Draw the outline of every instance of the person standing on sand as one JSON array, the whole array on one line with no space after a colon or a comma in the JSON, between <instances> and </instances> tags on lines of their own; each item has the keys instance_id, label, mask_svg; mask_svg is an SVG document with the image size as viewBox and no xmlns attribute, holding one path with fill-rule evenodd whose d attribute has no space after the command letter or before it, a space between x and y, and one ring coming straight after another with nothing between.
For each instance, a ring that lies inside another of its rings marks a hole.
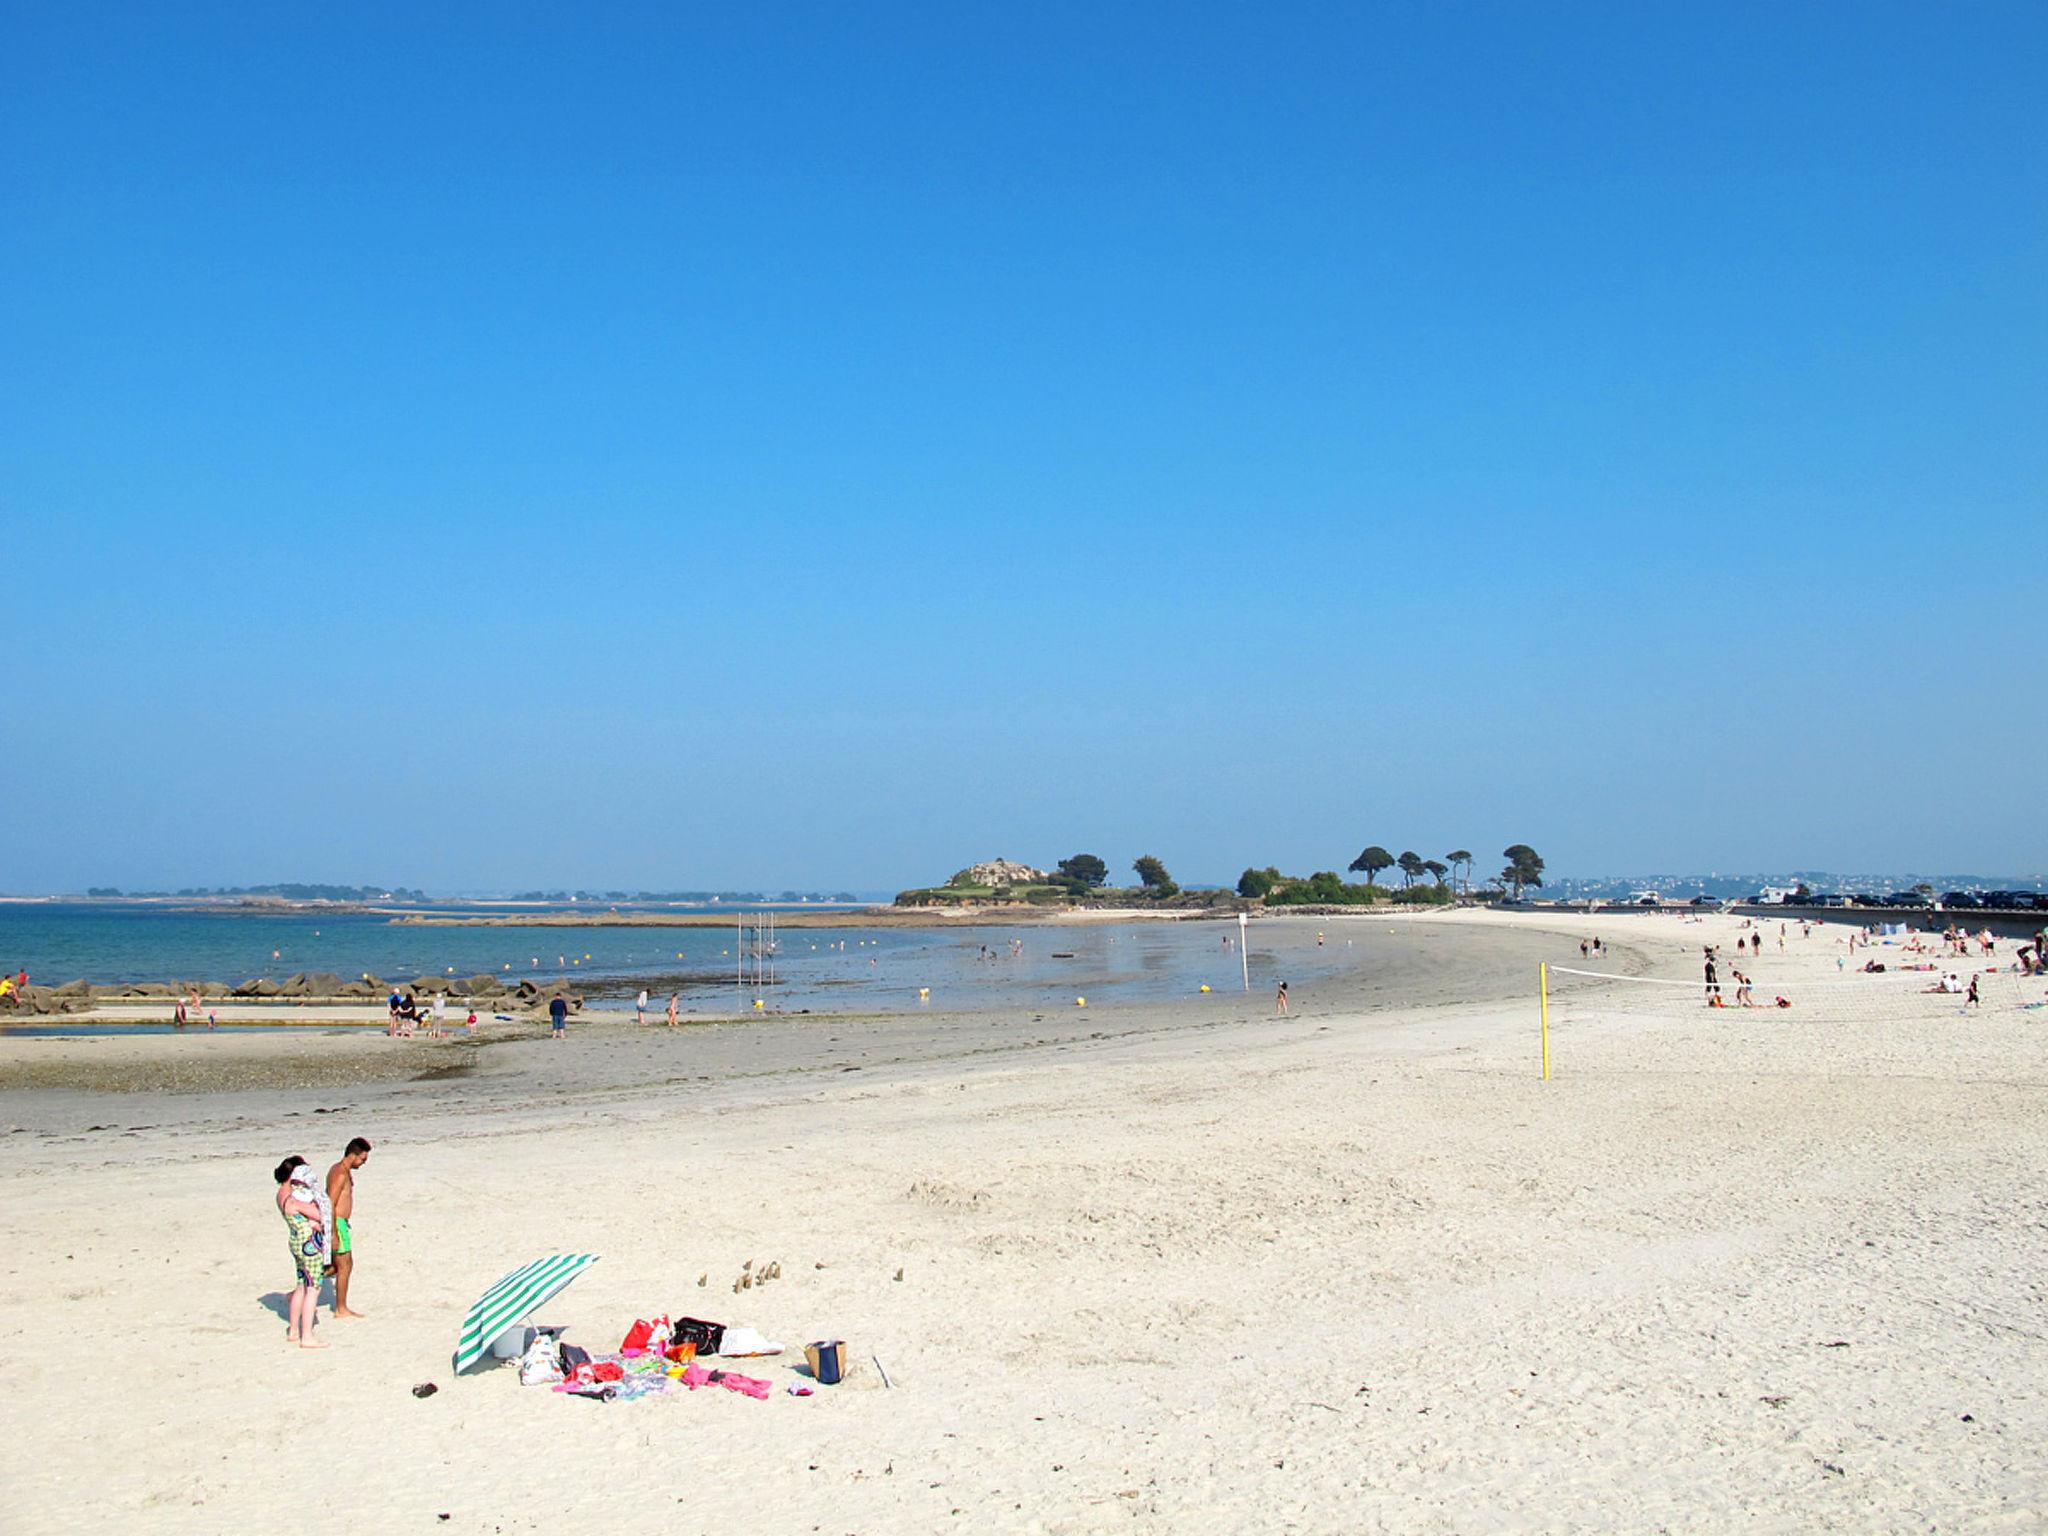
<instances>
[{"instance_id":1,"label":"person standing on sand","mask_svg":"<svg viewBox=\"0 0 2048 1536\"><path fill-rule=\"evenodd\" d=\"M1715 952L1709 945L1704 952L1704 974L1706 999L1708 1006L1720 1005L1721 995Z\"/></svg>"},{"instance_id":2,"label":"person standing on sand","mask_svg":"<svg viewBox=\"0 0 2048 1536\"><path fill-rule=\"evenodd\" d=\"M671 1029L677 1028L679 993L672 992L667 1004L666 1013L667 1027Z\"/></svg>"},{"instance_id":3,"label":"person standing on sand","mask_svg":"<svg viewBox=\"0 0 2048 1536\"><path fill-rule=\"evenodd\" d=\"M551 1037L558 1042L565 1037L566 1020L568 1009L564 995L558 992L552 999L549 1005L549 1011L551 1022Z\"/></svg>"},{"instance_id":4,"label":"person standing on sand","mask_svg":"<svg viewBox=\"0 0 2048 1536\"><path fill-rule=\"evenodd\" d=\"M1290 1014L1290 1005L1288 985L1283 979L1278 985L1275 998L1276 1016Z\"/></svg>"},{"instance_id":5,"label":"person standing on sand","mask_svg":"<svg viewBox=\"0 0 2048 1536\"><path fill-rule=\"evenodd\" d=\"M319 1288L323 1273L324 1237L319 1206L293 1180L293 1175L306 1161L295 1154L282 1161L273 1172L278 1188L275 1202L286 1223L294 1268L294 1284L289 1294L287 1312L287 1340L309 1350L329 1347L313 1338L312 1332L316 1319Z\"/></svg>"},{"instance_id":6,"label":"person standing on sand","mask_svg":"<svg viewBox=\"0 0 2048 1536\"><path fill-rule=\"evenodd\" d=\"M348 1141L343 1158L330 1168L326 1177L327 1195L333 1212L334 1226L331 1246L335 1302L332 1315L337 1318L362 1318L362 1314L348 1307L348 1293L353 1264L351 1219L353 1215L353 1173L366 1163L372 1149L369 1140L359 1136Z\"/></svg>"},{"instance_id":7,"label":"person standing on sand","mask_svg":"<svg viewBox=\"0 0 2048 1536\"><path fill-rule=\"evenodd\" d=\"M639 992L636 1002L636 1023L644 1028L646 1021L646 1012L649 1005L649 991L644 988Z\"/></svg>"}]
</instances>

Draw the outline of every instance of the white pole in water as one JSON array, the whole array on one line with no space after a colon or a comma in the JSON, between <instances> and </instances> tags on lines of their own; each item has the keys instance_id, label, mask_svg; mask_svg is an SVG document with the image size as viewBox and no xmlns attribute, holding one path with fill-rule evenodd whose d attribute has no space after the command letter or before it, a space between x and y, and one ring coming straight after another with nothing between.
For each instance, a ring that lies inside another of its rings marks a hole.
<instances>
[{"instance_id":1,"label":"white pole in water","mask_svg":"<svg viewBox=\"0 0 2048 1536\"><path fill-rule=\"evenodd\" d=\"M1244 991L1249 994L1248 956L1246 946L1246 938L1248 919L1244 912L1239 912L1238 917L1240 925L1240 955L1243 977Z\"/></svg>"}]
</instances>

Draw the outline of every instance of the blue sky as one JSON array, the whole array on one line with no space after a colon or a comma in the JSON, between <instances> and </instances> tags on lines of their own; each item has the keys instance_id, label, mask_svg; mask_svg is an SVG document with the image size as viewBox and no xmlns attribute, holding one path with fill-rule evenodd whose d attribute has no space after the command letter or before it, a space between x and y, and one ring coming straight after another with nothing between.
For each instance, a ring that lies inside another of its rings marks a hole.
<instances>
[{"instance_id":1,"label":"blue sky","mask_svg":"<svg viewBox=\"0 0 2048 1536\"><path fill-rule=\"evenodd\" d=\"M2048 580L2048 11L2039 6L561 7L5 7L0 9L0 646L0 890L308 878L483 889L547 883L892 885L934 878L975 857L1158 853L1182 877L1228 877L1248 863L1337 868L1367 840L1431 853L1532 842L1558 871L1804 867L2042 869L2040 624Z\"/></svg>"}]
</instances>

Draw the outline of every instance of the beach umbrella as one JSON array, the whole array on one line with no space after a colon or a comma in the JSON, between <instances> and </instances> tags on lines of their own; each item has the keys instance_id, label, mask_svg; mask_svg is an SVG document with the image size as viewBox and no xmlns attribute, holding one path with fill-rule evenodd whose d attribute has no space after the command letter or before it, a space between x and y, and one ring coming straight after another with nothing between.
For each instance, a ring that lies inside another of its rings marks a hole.
<instances>
[{"instance_id":1,"label":"beach umbrella","mask_svg":"<svg viewBox=\"0 0 2048 1536\"><path fill-rule=\"evenodd\" d=\"M500 1278L471 1306L463 1324L452 1364L458 1374L479 1361L498 1337L557 1294L600 1257L595 1254L559 1254L530 1262Z\"/></svg>"}]
</instances>

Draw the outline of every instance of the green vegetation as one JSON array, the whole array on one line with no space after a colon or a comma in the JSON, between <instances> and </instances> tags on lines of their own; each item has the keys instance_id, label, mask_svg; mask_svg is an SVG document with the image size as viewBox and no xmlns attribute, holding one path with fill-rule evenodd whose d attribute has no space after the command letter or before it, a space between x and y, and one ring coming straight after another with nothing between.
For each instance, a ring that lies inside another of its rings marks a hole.
<instances>
[{"instance_id":1,"label":"green vegetation","mask_svg":"<svg viewBox=\"0 0 2048 1536\"><path fill-rule=\"evenodd\" d=\"M1503 851L1508 863L1497 879L1511 888L1514 899L1519 899L1525 887L1541 887L1543 883L1544 861L1530 846L1516 843Z\"/></svg>"},{"instance_id":2,"label":"green vegetation","mask_svg":"<svg viewBox=\"0 0 2048 1536\"><path fill-rule=\"evenodd\" d=\"M1474 856L1469 850L1459 849L1444 855L1454 871L1462 866L1464 871L1462 882L1465 889L1469 892L1471 864Z\"/></svg>"},{"instance_id":3,"label":"green vegetation","mask_svg":"<svg viewBox=\"0 0 2048 1536\"><path fill-rule=\"evenodd\" d=\"M1084 901L1093 906L1235 907L1246 901L1274 908L1325 906L1365 906L1380 902L1408 905L1447 905L1459 899L1451 877L1463 871L1463 888L1469 892L1473 853L1463 848L1429 860L1410 850L1397 855L1376 844L1366 846L1348 868L1367 875L1363 883L1350 883L1334 870L1322 870L1306 876L1284 874L1277 866L1247 867L1236 880L1234 891L1218 889L1182 890L1157 855L1141 855L1131 864L1139 882L1135 887L1108 887L1106 861L1093 854L1077 854L1059 861L1056 872L1040 884L992 887L974 883L965 870L944 886L903 892L895 900L903 906L1015 902L1041 906ZM1515 893L1543 884L1544 860L1525 844L1506 849L1507 867L1494 883ZM1375 876L1394 868L1403 876L1399 890L1378 884Z\"/></svg>"},{"instance_id":4,"label":"green vegetation","mask_svg":"<svg viewBox=\"0 0 2048 1536\"><path fill-rule=\"evenodd\" d=\"M1106 881L1108 870L1106 862L1096 855L1089 853L1081 853L1060 861L1057 867L1058 872L1070 884L1077 884L1085 890L1102 886Z\"/></svg>"},{"instance_id":5,"label":"green vegetation","mask_svg":"<svg viewBox=\"0 0 2048 1536\"><path fill-rule=\"evenodd\" d=\"M1366 875L1368 887L1374 883L1379 873L1393 866L1395 862L1394 857L1383 846L1369 845L1348 865L1350 872L1362 872Z\"/></svg>"},{"instance_id":6,"label":"green vegetation","mask_svg":"<svg viewBox=\"0 0 2048 1536\"><path fill-rule=\"evenodd\" d=\"M1074 892L1065 884L1027 884L992 886L953 881L939 887L912 889L897 893L893 904L902 907L957 905L975 905L1020 902L1036 906L1060 904L1072 899Z\"/></svg>"},{"instance_id":7,"label":"green vegetation","mask_svg":"<svg viewBox=\"0 0 2048 1536\"><path fill-rule=\"evenodd\" d=\"M1134 861L1133 870L1138 875L1144 892L1149 898L1160 899L1171 898L1179 893L1180 887L1172 879L1163 862L1154 856L1144 855Z\"/></svg>"}]
</instances>

